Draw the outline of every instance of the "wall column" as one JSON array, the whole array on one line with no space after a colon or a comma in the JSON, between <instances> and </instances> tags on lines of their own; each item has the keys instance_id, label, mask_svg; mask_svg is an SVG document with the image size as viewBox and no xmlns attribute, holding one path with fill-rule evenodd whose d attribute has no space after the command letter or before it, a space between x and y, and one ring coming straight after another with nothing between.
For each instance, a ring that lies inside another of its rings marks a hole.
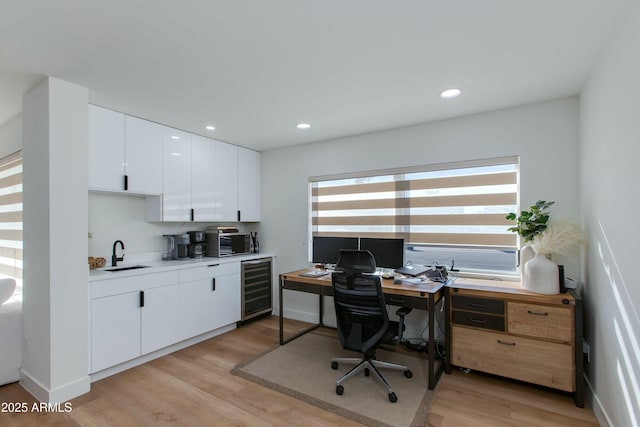
<instances>
[{"instance_id":1,"label":"wall column","mask_svg":"<svg viewBox=\"0 0 640 427\"><path fill-rule=\"evenodd\" d=\"M88 117L88 89L50 77L23 97L23 152L24 266L23 317L24 333L22 366L19 382L40 401L55 403L67 401L90 390L89 366L87 237L88 223L87 160Z\"/></svg>"}]
</instances>

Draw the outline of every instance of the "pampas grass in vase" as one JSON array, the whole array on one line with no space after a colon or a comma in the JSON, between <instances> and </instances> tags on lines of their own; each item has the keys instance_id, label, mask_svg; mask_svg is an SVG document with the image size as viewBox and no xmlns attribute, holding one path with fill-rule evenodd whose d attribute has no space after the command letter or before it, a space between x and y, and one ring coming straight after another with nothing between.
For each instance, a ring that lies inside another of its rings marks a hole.
<instances>
[{"instance_id":1,"label":"pampas grass in vase","mask_svg":"<svg viewBox=\"0 0 640 427\"><path fill-rule=\"evenodd\" d=\"M562 221L552 224L535 238L532 243L533 248L537 254L541 254L546 256L554 253L565 256L570 254L574 250L584 241L582 232L579 226L574 223L566 221Z\"/></svg>"},{"instance_id":2,"label":"pampas grass in vase","mask_svg":"<svg viewBox=\"0 0 640 427\"><path fill-rule=\"evenodd\" d=\"M567 255L576 248L583 241L581 229L574 223L564 221L552 224L543 232L537 236L533 241L532 246L537 255L525 265L525 273L524 288L532 292L544 294L559 294L559 285L558 268L556 264L549 259L552 253L563 255Z\"/></svg>"}]
</instances>

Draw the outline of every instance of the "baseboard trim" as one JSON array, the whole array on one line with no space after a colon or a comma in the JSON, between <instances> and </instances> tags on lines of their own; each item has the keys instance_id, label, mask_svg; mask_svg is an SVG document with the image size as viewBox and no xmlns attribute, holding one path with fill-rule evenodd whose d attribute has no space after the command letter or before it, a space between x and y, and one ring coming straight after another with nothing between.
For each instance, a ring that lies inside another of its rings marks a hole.
<instances>
[{"instance_id":1,"label":"baseboard trim","mask_svg":"<svg viewBox=\"0 0 640 427\"><path fill-rule=\"evenodd\" d=\"M19 380L20 385L40 402L53 403L63 403L89 392L91 380L89 376L84 376L76 380L56 388L50 389L45 386L23 369L20 369Z\"/></svg>"},{"instance_id":2,"label":"baseboard trim","mask_svg":"<svg viewBox=\"0 0 640 427\"><path fill-rule=\"evenodd\" d=\"M95 373L90 374L90 382L94 382L108 377L140 365L169 354L230 331L236 328L236 324L234 323L217 329L172 345L117 365Z\"/></svg>"},{"instance_id":3,"label":"baseboard trim","mask_svg":"<svg viewBox=\"0 0 640 427\"><path fill-rule=\"evenodd\" d=\"M601 427L611 427L614 425L611 419L604 408L600 400L594 391L592 385L589 380L585 374L584 379L588 393L585 396L591 407L597 420Z\"/></svg>"}]
</instances>

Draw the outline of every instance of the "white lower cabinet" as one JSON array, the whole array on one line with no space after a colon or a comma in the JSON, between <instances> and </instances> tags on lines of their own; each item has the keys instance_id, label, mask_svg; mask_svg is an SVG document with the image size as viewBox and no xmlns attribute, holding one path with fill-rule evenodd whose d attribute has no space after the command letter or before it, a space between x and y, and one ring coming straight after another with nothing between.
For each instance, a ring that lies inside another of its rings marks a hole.
<instances>
[{"instance_id":1,"label":"white lower cabinet","mask_svg":"<svg viewBox=\"0 0 640 427\"><path fill-rule=\"evenodd\" d=\"M107 368L137 357L141 355L141 345L140 338L141 330L139 296L139 292L130 292L123 294L93 299L91 303L91 372L97 372Z\"/></svg>"},{"instance_id":2,"label":"white lower cabinet","mask_svg":"<svg viewBox=\"0 0 640 427\"><path fill-rule=\"evenodd\" d=\"M115 279L98 280L91 283L91 373L95 373L196 336L235 323L241 319L240 262L220 263L165 272L137 275Z\"/></svg>"},{"instance_id":3,"label":"white lower cabinet","mask_svg":"<svg viewBox=\"0 0 640 427\"><path fill-rule=\"evenodd\" d=\"M192 337L223 326L239 321L241 317L240 262L220 264L213 263L207 266L181 270L181 285L183 289L181 297L181 334L184 339Z\"/></svg>"},{"instance_id":4,"label":"white lower cabinet","mask_svg":"<svg viewBox=\"0 0 640 427\"><path fill-rule=\"evenodd\" d=\"M141 353L146 354L165 347L174 343L180 341L179 324L179 301L182 290L180 284L150 289L144 292L144 304L141 308Z\"/></svg>"}]
</instances>

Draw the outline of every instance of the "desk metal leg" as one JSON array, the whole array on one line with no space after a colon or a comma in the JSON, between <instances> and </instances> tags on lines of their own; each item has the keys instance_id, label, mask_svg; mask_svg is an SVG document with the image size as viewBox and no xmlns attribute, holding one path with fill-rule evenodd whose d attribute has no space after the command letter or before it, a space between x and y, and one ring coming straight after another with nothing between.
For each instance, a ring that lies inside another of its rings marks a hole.
<instances>
[{"instance_id":1,"label":"desk metal leg","mask_svg":"<svg viewBox=\"0 0 640 427\"><path fill-rule=\"evenodd\" d=\"M284 280L280 278L279 297L279 303L280 307L279 312L279 342L281 346L323 325L323 299L322 294L319 294L319 323L303 330L286 339L284 337L284 303L283 298Z\"/></svg>"},{"instance_id":2,"label":"desk metal leg","mask_svg":"<svg viewBox=\"0 0 640 427\"><path fill-rule=\"evenodd\" d=\"M436 354L437 352L435 336L435 321L436 317L435 315L436 307L435 296L433 293L429 295L428 304L429 339L428 344L428 389L433 390L442 375L444 371L444 361L441 361L436 371Z\"/></svg>"}]
</instances>

